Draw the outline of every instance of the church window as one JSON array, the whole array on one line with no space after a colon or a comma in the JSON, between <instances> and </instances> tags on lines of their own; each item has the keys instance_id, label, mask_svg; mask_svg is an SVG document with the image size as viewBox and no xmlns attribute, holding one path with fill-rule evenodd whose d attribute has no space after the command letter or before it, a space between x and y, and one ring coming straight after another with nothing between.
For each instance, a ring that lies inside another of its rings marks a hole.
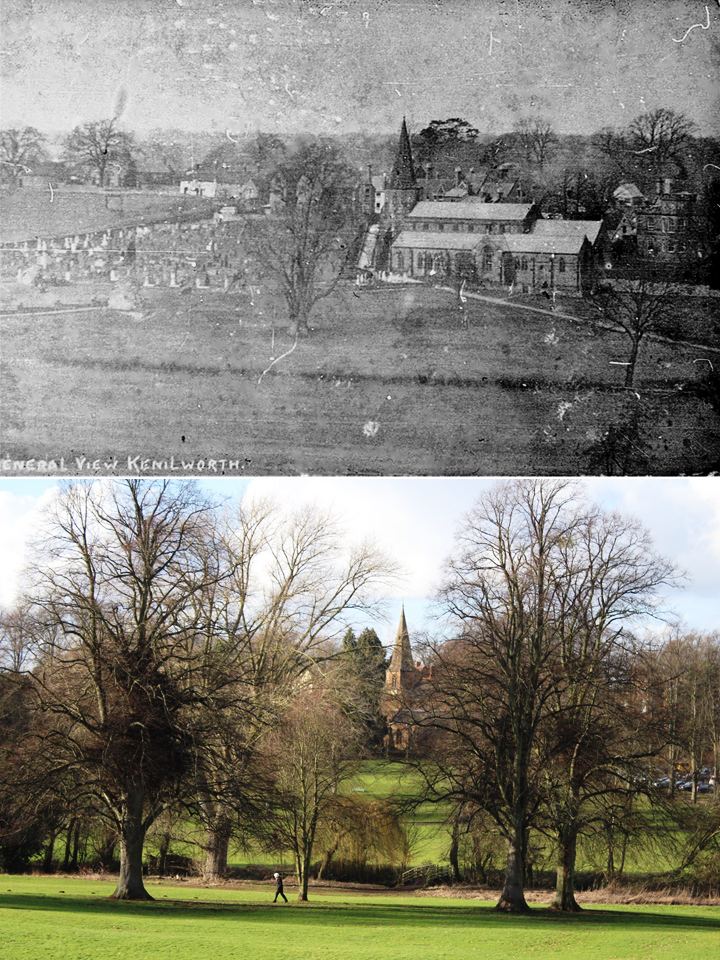
<instances>
[{"instance_id":1,"label":"church window","mask_svg":"<svg viewBox=\"0 0 720 960\"><path fill-rule=\"evenodd\" d=\"M469 233L473 233L474 231L474 224L468 224L467 229L467 230Z\"/></svg>"},{"instance_id":2,"label":"church window","mask_svg":"<svg viewBox=\"0 0 720 960\"><path fill-rule=\"evenodd\" d=\"M454 223L452 226L453 232L458 232L459 230L459 225L458 223Z\"/></svg>"},{"instance_id":3,"label":"church window","mask_svg":"<svg viewBox=\"0 0 720 960\"><path fill-rule=\"evenodd\" d=\"M493 225L488 223L485 227L485 233L488 234L492 234L493 230Z\"/></svg>"},{"instance_id":4,"label":"church window","mask_svg":"<svg viewBox=\"0 0 720 960\"><path fill-rule=\"evenodd\" d=\"M441 223L438 224L438 229L440 232L444 232L445 228L445 224L441 222Z\"/></svg>"},{"instance_id":5,"label":"church window","mask_svg":"<svg viewBox=\"0 0 720 960\"><path fill-rule=\"evenodd\" d=\"M558 269L559 273L564 273L566 269L566 264L564 258L559 258L558 263Z\"/></svg>"},{"instance_id":6,"label":"church window","mask_svg":"<svg viewBox=\"0 0 720 960\"><path fill-rule=\"evenodd\" d=\"M485 247L483 251L483 272L491 272L493 267L493 250L489 247Z\"/></svg>"},{"instance_id":7,"label":"church window","mask_svg":"<svg viewBox=\"0 0 720 960\"><path fill-rule=\"evenodd\" d=\"M670 233L676 233L676 221L674 217L670 217L668 220L668 228Z\"/></svg>"},{"instance_id":8,"label":"church window","mask_svg":"<svg viewBox=\"0 0 720 960\"><path fill-rule=\"evenodd\" d=\"M527 258L523 257L520 262L520 267L522 271L527 271L528 267L528 263Z\"/></svg>"},{"instance_id":9,"label":"church window","mask_svg":"<svg viewBox=\"0 0 720 960\"><path fill-rule=\"evenodd\" d=\"M402 271L404 268L404 258L402 252L398 251L396 255L396 264L398 271Z\"/></svg>"},{"instance_id":10,"label":"church window","mask_svg":"<svg viewBox=\"0 0 720 960\"><path fill-rule=\"evenodd\" d=\"M429 229L429 223L424 223L423 225L423 229L424 231L428 231Z\"/></svg>"},{"instance_id":11,"label":"church window","mask_svg":"<svg viewBox=\"0 0 720 960\"><path fill-rule=\"evenodd\" d=\"M397 675L393 675L392 678L392 688L393 692L397 692Z\"/></svg>"}]
</instances>

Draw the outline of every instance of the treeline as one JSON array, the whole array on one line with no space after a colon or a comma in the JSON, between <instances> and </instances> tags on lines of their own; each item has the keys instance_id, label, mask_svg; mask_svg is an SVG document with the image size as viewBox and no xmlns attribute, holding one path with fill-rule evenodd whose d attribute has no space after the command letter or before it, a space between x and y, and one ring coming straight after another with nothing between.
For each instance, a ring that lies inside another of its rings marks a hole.
<instances>
[{"instance_id":1,"label":"treeline","mask_svg":"<svg viewBox=\"0 0 720 960\"><path fill-rule=\"evenodd\" d=\"M0 622L0 854L4 870L59 864L68 870L89 859L108 868L119 854L118 898L146 899L143 877L147 837L152 834L159 870L172 869L172 846L185 829L208 881L226 874L229 846L249 842L277 861L291 853L303 900L312 871L328 876L339 859L367 878L372 864L392 863L398 873L409 865L416 829L407 815L421 803L436 803L451 832L449 859L453 872L487 876L500 856L507 860L502 909L526 910L524 891L541 846L558 850L556 906L575 910L575 870L579 842L604 848L609 878L621 867L629 839L651 821L675 843L679 870L711 868L720 837L720 804L701 796L704 765L717 763L720 728L720 643L717 637L677 633L659 640L639 634L640 625L659 613L660 593L680 578L673 564L655 553L646 531L632 520L590 506L576 484L560 480L501 483L479 501L461 530L437 600L448 618L445 639L427 643L424 669L393 702L394 719L410 731L408 747L392 757L410 765L407 795L369 802L347 788L363 760L387 753L384 649L373 630L348 631L347 622L374 615L396 572L393 561L368 544L348 544L336 519L313 509L286 512L258 500L226 508L209 501L193 483L131 480L66 485L46 511L36 535L22 599ZM684 770L692 789L677 792Z\"/></svg>"}]
</instances>

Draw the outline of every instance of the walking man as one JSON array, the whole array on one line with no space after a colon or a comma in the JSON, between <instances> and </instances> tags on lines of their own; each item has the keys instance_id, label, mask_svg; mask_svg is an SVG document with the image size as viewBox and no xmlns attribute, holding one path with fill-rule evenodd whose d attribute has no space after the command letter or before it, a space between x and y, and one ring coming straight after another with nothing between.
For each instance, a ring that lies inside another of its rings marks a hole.
<instances>
[{"instance_id":1,"label":"walking man","mask_svg":"<svg viewBox=\"0 0 720 960\"><path fill-rule=\"evenodd\" d=\"M276 872L274 875L276 886L276 893L274 898L273 903L277 902L278 896L282 896L283 900L287 903L288 902L287 898L284 893L283 886L283 882L280 874Z\"/></svg>"}]
</instances>

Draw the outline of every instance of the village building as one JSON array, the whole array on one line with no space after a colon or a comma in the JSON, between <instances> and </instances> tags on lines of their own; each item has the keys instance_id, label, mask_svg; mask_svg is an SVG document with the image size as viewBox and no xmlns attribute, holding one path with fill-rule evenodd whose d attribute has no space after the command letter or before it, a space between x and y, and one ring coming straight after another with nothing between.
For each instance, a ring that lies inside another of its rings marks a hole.
<instances>
[{"instance_id":1,"label":"village building","mask_svg":"<svg viewBox=\"0 0 720 960\"><path fill-rule=\"evenodd\" d=\"M669 178L656 181L656 194L637 207L637 243L639 255L643 258L652 259L668 265L689 259L699 259L702 255L702 250L697 238L695 224L697 201L697 195L687 191L673 190L673 181Z\"/></svg>"}]
</instances>

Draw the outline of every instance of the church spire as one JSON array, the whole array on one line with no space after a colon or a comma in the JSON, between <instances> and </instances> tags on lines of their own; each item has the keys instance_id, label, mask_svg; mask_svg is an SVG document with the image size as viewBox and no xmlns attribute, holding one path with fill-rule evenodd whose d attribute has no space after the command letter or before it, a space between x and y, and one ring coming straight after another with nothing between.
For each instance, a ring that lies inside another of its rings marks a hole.
<instances>
[{"instance_id":1,"label":"church spire","mask_svg":"<svg viewBox=\"0 0 720 960\"><path fill-rule=\"evenodd\" d=\"M390 673L401 673L414 671L415 667L413 660L408 630L404 612L404 603L403 605L390 664L388 669Z\"/></svg>"},{"instance_id":2,"label":"church spire","mask_svg":"<svg viewBox=\"0 0 720 960\"><path fill-rule=\"evenodd\" d=\"M416 189L415 173L413 163L411 146L405 116L403 118L398 146L389 185L390 189Z\"/></svg>"}]
</instances>

